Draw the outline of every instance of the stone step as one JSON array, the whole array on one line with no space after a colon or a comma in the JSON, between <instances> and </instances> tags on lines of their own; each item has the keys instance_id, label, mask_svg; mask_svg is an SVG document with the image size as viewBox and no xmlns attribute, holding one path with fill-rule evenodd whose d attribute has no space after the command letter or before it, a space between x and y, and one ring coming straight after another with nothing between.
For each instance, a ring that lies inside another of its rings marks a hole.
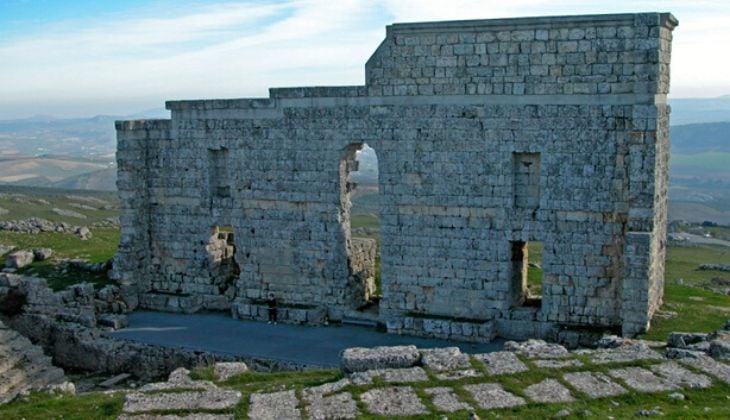
<instances>
[{"instance_id":1,"label":"stone step","mask_svg":"<svg viewBox=\"0 0 730 420\"><path fill-rule=\"evenodd\" d=\"M342 324L348 325L352 325L365 327L376 328L378 324L378 319L377 314L374 315L371 313L355 311L349 311L345 313L342 319Z\"/></svg>"}]
</instances>

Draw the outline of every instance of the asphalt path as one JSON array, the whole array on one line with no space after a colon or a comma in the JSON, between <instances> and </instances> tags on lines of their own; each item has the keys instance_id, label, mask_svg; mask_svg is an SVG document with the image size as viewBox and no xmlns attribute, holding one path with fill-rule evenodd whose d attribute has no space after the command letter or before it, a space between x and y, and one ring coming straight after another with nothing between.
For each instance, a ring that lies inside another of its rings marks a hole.
<instances>
[{"instance_id":1,"label":"asphalt path","mask_svg":"<svg viewBox=\"0 0 730 420\"><path fill-rule=\"evenodd\" d=\"M227 315L216 313L180 314L138 311L128 315L129 327L109 334L114 337L143 343L230 355L291 362L326 367L338 366L342 350L349 347L364 347L413 344L421 348L459 346L463 352L472 353L496 351L501 349L503 340L496 340L487 344L476 344L406 336L382 333L370 328L349 325L309 326L280 324L276 325L255 321L236 320Z\"/></svg>"}]
</instances>

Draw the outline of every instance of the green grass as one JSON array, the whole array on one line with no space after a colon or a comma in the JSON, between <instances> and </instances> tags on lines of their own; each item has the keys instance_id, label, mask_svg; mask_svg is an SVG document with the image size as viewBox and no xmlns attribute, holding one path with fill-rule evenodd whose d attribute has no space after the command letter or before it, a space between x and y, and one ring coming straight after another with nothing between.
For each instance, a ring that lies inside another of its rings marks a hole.
<instances>
[{"instance_id":1,"label":"green grass","mask_svg":"<svg viewBox=\"0 0 730 420\"><path fill-rule=\"evenodd\" d=\"M74 396L67 396L40 394L34 394L27 398L14 401L0 408L0 418L9 420L22 419L32 420L51 419L79 420L96 419L115 419L121 413L123 394L106 395L102 393L96 392Z\"/></svg>"},{"instance_id":2,"label":"green grass","mask_svg":"<svg viewBox=\"0 0 730 420\"><path fill-rule=\"evenodd\" d=\"M27 187L20 188L9 186L0 186L0 208L8 210L7 214L0 215L0 221L27 219L31 217L43 218L54 222L64 222L76 226L89 225L109 218L118 216L118 200L115 192L82 191ZM85 215L85 219L75 217L61 216L52 211L53 207L72 211ZM73 207L72 204L80 204L95 208L88 209ZM106 209L101 209L105 205L110 205L114 208Z\"/></svg>"},{"instance_id":3,"label":"green grass","mask_svg":"<svg viewBox=\"0 0 730 420\"><path fill-rule=\"evenodd\" d=\"M633 392L620 396L591 400L573 388L571 392L577 398L576 402L551 404L530 403L520 407L490 410L476 409L476 413L482 418L506 418L510 419L549 418L565 407L573 414L568 418L594 417L634 418L639 410L658 408L669 418L728 418L730 414L730 404L727 404L730 386L715 380L715 384L706 389L684 389L680 391L687 398L682 401L672 401L667 397L672 391L653 393L641 393ZM622 366L647 366L655 362L644 361L601 365L591 364L586 356L579 356L586 366L566 368L561 370L540 369L523 359L532 369L523 373L451 380L439 380L427 369L430 381L407 384L386 384L377 379L373 385L361 386L350 385L343 390L351 392L357 401L363 393L374 388L403 385L412 386L427 407L431 410L435 408L424 389L439 386L451 387L460 399L477 408L476 403L464 386L470 384L500 382L508 392L524 397L524 388L548 378L552 378L571 388L562 378L563 373L573 371L607 372L611 368ZM0 417L10 419L103 419L114 418L121 413L122 394L107 395L95 392L81 395L60 397L37 394L25 400L19 400L0 408ZM218 385L241 391L243 396L234 413L237 418L246 418L249 407L249 396L256 392L273 392L292 389L301 397L304 388L338 380L343 377L339 370L330 369L299 372L261 373L249 372L232 378ZM213 380L212 369L204 368L193 371L193 378ZM367 413L365 405L358 401L362 419L384 419ZM447 416L451 419L468 419L468 412L461 411ZM472 360L474 368L484 373L486 368L480 361ZM423 416L406 417L412 419L438 419L438 415L431 414ZM621 380L615 379L617 383L627 386Z\"/></svg>"},{"instance_id":4,"label":"green grass","mask_svg":"<svg viewBox=\"0 0 730 420\"><path fill-rule=\"evenodd\" d=\"M539 267L528 267L527 282L530 297L531 296L542 296L542 280L543 274L542 263L544 246L542 242L537 242L533 241L528 243L528 263L534 263L539 265Z\"/></svg>"},{"instance_id":5,"label":"green grass","mask_svg":"<svg viewBox=\"0 0 730 420\"><path fill-rule=\"evenodd\" d=\"M667 250L665 277L665 284L675 284L681 279L684 284L695 287L706 288L713 288L713 283L712 279L718 277L730 279L730 273L717 271L701 271L697 269L700 264L730 264L730 247L713 246L705 245L699 245L695 246L669 246Z\"/></svg>"},{"instance_id":6,"label":"green grass","mask_svg":"<svg viewBox=\"0 0 730 420\"><path fill-rule=\"evenodd\" d=\"M379 220L377 216L373 214L351 214L351 228L366 228L379 229Z\"/></svg>"},{"instance_id":7,"label":"green grass","mask_svg":"<svg viewBox=\"0 0 730 420\"><path fill-rule=\"evenodd\" d=\"M91 239L83 241L74 235L66 233L50 232L34 234L0 231L0 243L7 245L13 245L18 249L31 249L45 247L53 249L54 254L51 260L36 262L18 271L21 274L31 275L46 278L50 287L55 290L61 290L69 285L84 282L90 282L98 286L102 286L110 282L105 273L92 273L80 270L72 269L63 272L57 265L57 260L63 258L81 258L94 263L107 261L114 256L119 243L120 231L114 227L107 229L93 229ZM4 259L0 263L4 264Z\"/></svg>"},{"instance_id":8,"label":"green grass","mask_svg":"<svg viewBox=\"0 0 730 420\"><path fill-rule=\"evenodd\" d=\"M650 331L641 337L653 340L665 340L670 332L678 331L710 332L721 328L730 316L730 296L715 292L714 278L730 278L730 274L717 271L701 271L696 269L701 263L730 263L730 248L715 246L690 246L686 247L670 246L667 250L664 303L658 315L654 317Z\"/></svg>"}]
</instances>

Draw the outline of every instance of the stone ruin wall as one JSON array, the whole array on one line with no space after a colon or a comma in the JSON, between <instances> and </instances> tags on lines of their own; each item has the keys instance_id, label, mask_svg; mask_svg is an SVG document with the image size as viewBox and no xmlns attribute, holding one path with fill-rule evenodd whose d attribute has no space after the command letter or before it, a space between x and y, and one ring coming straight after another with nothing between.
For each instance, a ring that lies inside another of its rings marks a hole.
<instances>
[{"instance_id":1,"label":"stone ruin wall","mask_svg":"<svg viewBox=\"0 0 730 420\"><path fill-rule=\"evenodd\" d=\"M313 323L324 313L336 321L363 303L368 283L354 268L367 267L375 245L359 242L355 250L350 236L347 173L354 170L354 153L365 142L377 151L379 168L381 273L383 292L379 315L392 331L468 339L553 337L564 327L613 327L630 335L646 329L662 298L666 227L669 66L674 19L671 15L651 13L403 24L388 26L386 38L367 63L365 86L270 89L270 99L170 101L171 120L117 122L122 237L115 267L121 284L136 285L141 307L175 311L222 309L257 303L271 292L285 305L319 308ZM522 307L523 287L516 286L513 248L529 241L543 241L543 295L539 308ZM207 251L214 226L232 226L237 277L222 283Z\"/></svg>"}]
</instances>

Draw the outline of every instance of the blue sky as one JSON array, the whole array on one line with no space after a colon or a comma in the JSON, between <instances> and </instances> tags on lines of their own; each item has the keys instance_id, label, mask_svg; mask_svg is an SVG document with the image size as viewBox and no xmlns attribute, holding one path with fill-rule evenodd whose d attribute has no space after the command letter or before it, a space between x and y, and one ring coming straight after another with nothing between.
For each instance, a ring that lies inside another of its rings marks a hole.
<instances>
[{"instance_id":1,"label":"blue sky","mask_svg":"<svg viewBox=\"0 0 730 420\"><path fill-rule=\"evenodd\" d=\"M269 86L348 85L364 83L364 63L384 37L384 26L394 22L571 14L653 11L671 11L680 21L673 44L672 97L704 97L730 94L730 56L725 51L730 42L730 0L625 1L599 2L572 0L326 0L208 0L0 0L0 120L42 114L64 117L103 114L123 115L162 106L166 99L266 96Z\"/></svg>"}]
</instances>

